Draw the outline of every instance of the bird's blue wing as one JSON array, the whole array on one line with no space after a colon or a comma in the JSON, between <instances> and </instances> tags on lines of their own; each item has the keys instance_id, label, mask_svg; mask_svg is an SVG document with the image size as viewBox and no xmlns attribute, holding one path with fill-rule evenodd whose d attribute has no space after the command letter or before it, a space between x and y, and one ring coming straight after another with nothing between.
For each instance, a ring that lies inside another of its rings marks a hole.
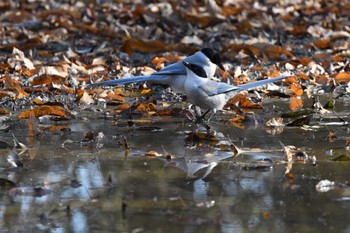
<instances>
[{"instance_id":1,"label":"bird's blue wing","mask_svg":"<svg viewBox=\"0 0 350 233\"><path fill-rule=\"evenodd\" d=\"M92 86L110 85L127 84L135 82L142 82L154 80L161 80L163 75L164 76L181 75L186 75L186 69L182 63L181 62L177 62L166 67L159 71L152 74L153 75L139 76L135 76L126 78L122 78L114 80L105 81L89 85Z\"/></svg>"},{"instance_id":2,"label":"bird's blue wing","mask_svg":"<svg viewBox=\"0 0 350 233\"><path fill-rule=\"evenodd\" d=\"M170 75L185 75L187 74L185 66L180 62L179 62L172 64L168 66L167 66L159 71L151 75L165 75L163 76Z\"/></svg>"}]
</instances>

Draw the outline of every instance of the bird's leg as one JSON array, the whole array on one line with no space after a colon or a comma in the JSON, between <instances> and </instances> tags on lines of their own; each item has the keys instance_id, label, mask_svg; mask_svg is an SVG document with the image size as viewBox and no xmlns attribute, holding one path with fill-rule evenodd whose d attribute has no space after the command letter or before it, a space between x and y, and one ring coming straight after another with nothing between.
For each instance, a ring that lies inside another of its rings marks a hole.
<instances>
[{"instance_id":1,"label":"bird's leg","mask_svg":"<svg viewBox=\"0 0 350 233\"><path fill-rule=\"evenodd\" d=\"M204 119L207 113L208 114L210 110L210 109L205 112L205 113L201 115L199 114L200 112L201 111L197 112L199 110L197 109L196 108L197 111L195 111L196 118L196 122L198 122L204 120Z\"/></svg>"},{"instance_id":2,"label":"bird's leg","mask_svg":"<svg viewBox=\"0 0 350 233\"><path fill-rule=\"evenodd\" d=\"M194 106L193 104L194 108L194 111L195 117L197 120L200 116L201 118L202 113L201 115L201 111L200 107Z\"/></svg>"},{"instance_id":3,"label":"bird's leg","mask_svg":"<svg viewBox=\"0 0 350 233\"><path fill-rule=\"evenodd\" d=\"M186 115L189 120L195 122L195 119L197 119L197 116L198 112L196 110L196 106L195 106L191 104L188 109L191 114L192 115L186 114ZM200 109L199 110L200 112Z\"/></svg>"},{"instance_id":4,"label":"bird's leg","mask_svg":"<svg viewBox=\"0 0 350 233\"><path fill-rule=\"evenodd\" d=\"M205 129L209 132L211 129L210 124L209 126L208 121L205 120L206 113L207 114L210 110L210 109L205 112L204 114L200 115L200 109L199 107L195 107L195 115L196 119L195 123L198 124L199 124L205 127Z\"/></svg>"},{"instance_id":5,"label":"bird's leg","mask_svg":"<svg viewBox=\"0 0 350 233\"><path fill-rule=\"evenodd\" d=\"M207 122L209 123L212 117L215 115L216 111L215 109L214 109L212 114L208 117Z\"/></svg>"}]
</instances>

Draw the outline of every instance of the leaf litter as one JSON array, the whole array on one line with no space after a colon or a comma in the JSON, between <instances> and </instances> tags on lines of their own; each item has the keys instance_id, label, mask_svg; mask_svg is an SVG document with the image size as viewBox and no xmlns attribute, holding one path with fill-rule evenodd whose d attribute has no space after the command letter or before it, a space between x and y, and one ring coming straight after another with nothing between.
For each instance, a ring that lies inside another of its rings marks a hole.
<instances>
[{"instance_id":1,"label":"leaf litter","mask_svg":"<svg viewBox=\"0 0 350 233\"><path fill-rule=\"evenodd\" d=\"M10 2L0 3L4 13L0 20L2 28L0 51L0 131L0 135L9 135L13 126L25 122L26 133L19 138L40 138L57 133L63 138L58 146L68 150L79 145L88 150L102 151L110 147L124 150L127 160L138 149L134 142L133 134L145 134L160 133L169 130L159 123L170 117L177 123L185 121L185 129L178 130L184 136L185 148L196 155L192 157L180 154L159 153L155 148L142 148L144 154L151 158L161 159L169 166L174 166L184 171L187 177L193 179L207 179L220 164L236 163L245 171L259 170L269 172L276 166L286 165L285 176L289 182L296 183L300 174L293 174L293 163L309 165L320 164L319 160L294 146L283 146L283 153L277 142L273 149L248 147L244 149L235 145L242 141L243 135L237 135L240 141L232 142L228 136L193 130L194 126L185 116L189 113L185 97L177 94L168 89L158 89L156 85L136 84L118 87L86 88L88 84L130 76L150 74L204 47L212 47L219 52L227 69L225 73L217 72L216 80L241 84L261 79L276 77L285 72L294 75L280 83L239 94L229 101L222 113L216 117L214 124L246 130L263 125L268 134L276 137L285 135L291 130L303 130L310 138L328 127L337 130L337 138L328 135L326 143L349 141L349 113L345 106L349 100L350 71L349 60L349 10L339 2L330 2L306 4L299 1L266 3L239 1L235 4L223 1L188 2L179 4L158 2L134 5L133 1L118 4L109 2L92 6L83 2L63 2L59 4L48 2L35 1L18 3ZM84 131L85 137L72 140L66 137L76 119L96 120L96 116L109 122L108 126L120 129L119 142L105 132ZM28 163L35 158L35 148L16 142L22 149L13 148L1 138L1 154L6 156L12 167L24 167L24 174ZM17 195L43 196L51 194L51 187L34 186L30 187L15 187L10 193ZM273 98L286 104L286 108L270 110L265 107L265 102ZM333 148L343 155L327 160L338 162L348 162L348 149ZM240 161L239 155L262 153L264 158ZM0 187L18 186L16 182L3 178ZM337 185L320 182L320 191L324 188L337 189ZM260 117L269 111L268 118ZM191 128L189 135L183 133ZM320 99L326 100L322 105ZM335 180L336 184L344 182Z\"/></svg>"}]
</instances>

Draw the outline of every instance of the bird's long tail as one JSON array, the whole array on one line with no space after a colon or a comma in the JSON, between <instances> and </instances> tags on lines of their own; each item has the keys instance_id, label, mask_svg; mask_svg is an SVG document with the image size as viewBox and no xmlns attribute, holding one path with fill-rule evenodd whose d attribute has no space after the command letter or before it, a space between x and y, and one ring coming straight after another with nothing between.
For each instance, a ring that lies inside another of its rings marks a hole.
<instances>
[{"instance_id":1,"label":"bird's long tail","mask_svg":"<svg viewBox=\"0 0 350 233\"><path fill-rule=\"evenodd\" d=\"M107 85L105 86L112 85L117 85L133 83L138 82L143 82L148 81L155 80L160 77L158 77L153 75L149 75L145 76L135 76L127 78L123 78L112 80L99 82L94 84L90 84L89 86L98 86Z\"/></svg>"},{"instance_id":2,"label":"bird's long tail","mask_svg":"<svg viewBox=\"0 0 350 233\"><path fill-rule=\"evenodd\" d=\"M237 91L240 91L249 89L260 86L275 82L281 81L281 80L289 77L291 75L282 75L282 76L275 78L267 79L249 83L240 85L238 86Z\"/></svg>"}]
</instances>

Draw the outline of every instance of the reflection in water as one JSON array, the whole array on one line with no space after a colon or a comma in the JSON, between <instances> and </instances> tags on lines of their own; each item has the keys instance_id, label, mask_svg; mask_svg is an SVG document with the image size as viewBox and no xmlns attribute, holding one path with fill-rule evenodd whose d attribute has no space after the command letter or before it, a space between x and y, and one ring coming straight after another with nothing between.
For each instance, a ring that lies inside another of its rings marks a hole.
<instances>
[{"instance_id":1,"label":"reflection in water","mask_svg":"<svg viewBox=\"0 0 350 233\"><path fill-rule=\"evenodd\" d=\"M65 145L66 149L59 148L64 140L59 135L51 134L33 141L33 146L38 151L33 160L24 159L25 169L2 170L1 177L14 181L19 188L41 186L52 191L40 197L34 193L17 194L10 188L2 187L0 201L0 232L36 232L40 230L48 232L187 232L323 232L348 232L350 225L344 218L350 211L349 199L350 193L347 183L350 171L348 162L335 162L330 159L345 153L340 140L321 147L320 143L326 134L309 132L305 132L298 128L287 128L278 137L267 134L262 127L233 130L229 127L216 125L217 130L235 140L237 134L244 138L244 146L250 148L272 149L270 153L243 153L236 157L230 152L211 147L209 151L196 151L185 146L186 135L180 131L175 123L159 123L159 127L167 130L155 133L135 130L131 137L126 130L116 127L106 127L106 122L90 124L79 123L72 126L72 134L67 136L75 143ZM309 156L317 156L317 166L312 166L311 162L294 162L289 177L285 177L286 165L277 162L285 157L280 150L279 140L288 145L305 146ZM87 131L92 129L96 132L102 131L108 139L103 148L99 149L93 146L80 147L79 141ZM318 193L314 187L322 179L329 179L336 183L335 189L326 193ZM114 140L117 130L119 135L125 133L132 149L127 158L122 147ZM242 165L251 164L262 158L269 158L272 162L271 169L255 169ZM170 154L174 155L170 160L163 157L154 159L143 156L146 151L153 150L163 153L163 148ZM68 181L77 179L82 186L74 185ZM339 137L346 137L346 131L339 130ZM326 155L326 152L334 148L334 155ZM18 137L22 142L26 139Z\"/></svg>"},{"instance_id":2,"label":"reflection in water","mask_svg":"<svg viewBox=\"0 0 350 233\"><path fill-rule=\"evenodd\" d=\"M105 183L101 173L100 168L98 162L93 161L95 162L87 162L81 165L77 168L76 175L77 179L80 180L83 188L80 188L80 198L87 199L91 198L90 191L91 190L98 188L103 188L103 187Z\"/></svg>"},{"instance_id":3,"label":"reflection in water","mask_svg":"<svg viewBox=\"0 0 350 233\"><path fill-rule=\"evenodd\" d=\"M194 201L198 204L199 203L205 203L207 200L207 193L209 188L207 183L200 179L195 181L194 180L193 185L194 189L193 196Z\"/></svg>"},{"instance_id":4,"label":"reflection in water","mask_svg":"<svg viewBox=\"0 0 350 233\"><path fill-rule=\"evenodd\" d=\"M84 215L81 211L77 211L73 213L72 212L72 217L71 224L73 232L77 233L84 232L88 232L88 227L87 229L88 223L85 214Z\"/></svg>"}]
</instances>

